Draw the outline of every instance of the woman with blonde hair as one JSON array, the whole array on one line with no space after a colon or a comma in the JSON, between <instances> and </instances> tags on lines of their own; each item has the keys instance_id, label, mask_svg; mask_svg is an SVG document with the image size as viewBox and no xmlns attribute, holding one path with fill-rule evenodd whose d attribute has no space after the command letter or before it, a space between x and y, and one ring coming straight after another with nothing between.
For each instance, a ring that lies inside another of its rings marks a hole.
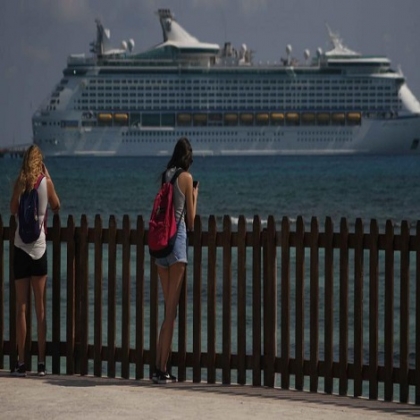
<instances>
[{"instance_id":1,"label":"woman with blonde hair","mask_svg":"<svg viewBox=\"0 0 420 420\"><path fill-rule=\"evenodd\" d=\"M11 214L16 216L17 228L15 234L13 267L14 271L16 298L16 334L18 357L15 369L11 373L16 376L26 376L26 370L24 358L25 352L26 328L26 316L28 296L32 286L37 322L38 344L38 375L45 376L46 321L44 303L44 295L46 286L47 274L46 231L45 225L48 203L55 214L60 210L60 201L56 193L52 179L43 161L43 157L40 148L32 144L25 152L19 174L15 182L10 203ZM38 220L40 231L39 237L33 241L28 243L19 232L19 204L24 193L29 192L36 187L38 192Z\"/></svg>"}]
</instances>

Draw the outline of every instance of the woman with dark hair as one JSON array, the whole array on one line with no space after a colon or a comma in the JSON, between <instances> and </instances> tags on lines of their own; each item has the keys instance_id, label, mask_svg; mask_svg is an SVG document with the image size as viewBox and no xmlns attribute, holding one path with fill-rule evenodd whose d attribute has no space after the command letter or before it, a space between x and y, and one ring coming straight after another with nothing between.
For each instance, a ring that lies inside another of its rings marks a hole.
<instances>
[{"instance_id":1,"label":"woman with dark hair","mask_svg":"<svg viewBox=\"0 0 420 420\"><path fill-rule=\"evenodd\" d=\"M161 177L168 183L179 168L183 170L175 180L173 201L178 228L174 247L172 252L166 257L156 259L158 273L161 283L165 305L165 313L158 340L156 360L156 369L151 379L156 383L165 383L169 381L176 381L175 377L170 374L167 369L167 364L172 344L174 326L183 278L188 260L187 253L188 249L187 236L187 231L193 231L198 195L198 184L193 183L192 175L188 171L193 161L191 145L187 138L180 138L176 144L171 158Z\"/></svg>"},{"instance_id":2,"label":"woman with dark hair","mask_svg":"<svg viewBox=\"0 0 420 420\"><path fill-rule=\"evenodd\" d=\"M48 203L55 214L60 208L60 202L49 173L43 161L42 153L38 146L32 144L25 152L19 174L15 182L10 204L11 214L15 216L18 225L15 233L14 248L14 259L13 264L16 295L16 336L18 355L18 360L12 374L16 376L26 376L26 369L24 361L26 333L26 306L31 286L33 290L35 308L37 319L38 341L38 375L45 376L46 321L44 303L44 298L47 276L46 230L45 223ZM40 229L39 237L32 242L22 239L19 232L19 220L18 213L20 201L23 193L30 191L37 187L39 208L38 209L38 221Z\"/></svg>"}]
</instances>

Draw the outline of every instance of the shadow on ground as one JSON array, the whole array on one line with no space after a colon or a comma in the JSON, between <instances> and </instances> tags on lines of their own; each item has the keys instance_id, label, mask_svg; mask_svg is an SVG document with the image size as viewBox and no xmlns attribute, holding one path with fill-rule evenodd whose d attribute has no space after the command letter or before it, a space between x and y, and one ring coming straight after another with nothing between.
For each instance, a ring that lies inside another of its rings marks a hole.
<instances>
[{"instance_id":1,"label":"shadow on ground","mask_svg":"<svg viewBox=\"0 0 420 420\"><path fill-rule=\"evenodd\" d=\"M16 378L16 380L25 380L42 381L51 385L61 387L95 387L102 386L141 387L165 387L173 391L186 392L208 393L246 397L251 398L292 401L301 404L309 404L331 406L346 408L353 408L370 412L392 414L392 413L412 418L420 418L420 407L412 404L403 404L396 402L389 402L370 400L363 398L355 398L346 396L330 395L319 393L312 393L304 391L287 390L283 390L279 388L257 387L250 386L213 384L185 382L172 383L164 385L157 385L146 379L140 380L112 378L100 378L89 376L62 376L50 375L43 378L31 374L26 378ZM9 377L9 372L0 372L0 377Z\"/></svg>"}]
</instances>

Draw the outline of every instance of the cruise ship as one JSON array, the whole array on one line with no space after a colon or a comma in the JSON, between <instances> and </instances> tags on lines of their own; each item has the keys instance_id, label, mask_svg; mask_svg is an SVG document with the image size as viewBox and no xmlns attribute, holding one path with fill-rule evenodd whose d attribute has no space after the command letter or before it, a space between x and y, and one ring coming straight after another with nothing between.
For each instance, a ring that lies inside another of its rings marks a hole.
<instances>
[{"instance_id":1,"label":"cruise ship","mask_svg":"<svg viewBox=\"0 0 420 420\"><path fill-rule=\"evenodd\" d=\"M353 154L358 153L420 153L420 104L408 87L401 71L393 70L388 57L363 55L347 48L339 37L327 26L332 48L326 52L319 48L312 57L309 50L303 51L301 61L294 57L291 45L285 45L284 56L269 63L254 62L253 51L244 44L237 49L227 41L222 47L217 44L201 42L179 24L170 10L161 8L157 13L163 33L163 42L137 54L133 39L122 42L118 49L111 45L110 31L96 20L96 40L90 44L91 54L70 55L61 80L32 117L33 139L47 156L155 156L171 154L176 140L184 136L190 139L195 155Z\"/></svg>"}]
</instances>

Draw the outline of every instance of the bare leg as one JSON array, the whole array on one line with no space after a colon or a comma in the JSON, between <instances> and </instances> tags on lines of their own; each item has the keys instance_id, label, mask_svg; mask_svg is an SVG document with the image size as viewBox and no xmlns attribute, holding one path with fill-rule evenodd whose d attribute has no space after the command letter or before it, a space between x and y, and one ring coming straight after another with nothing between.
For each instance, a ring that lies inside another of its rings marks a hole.
<instances>
[{"instance_id":1,"label":"bare leg","mask_svg":"<svg viewBox=\"0 0 420 420\"><path fill-rule=\"evenodd\" d=\"M46 320L44 302L44 296L46 284L47 276L33 276L31 279L31 283L34 294L35 308L37 319L38 346L38 361L44 363L45 363L46 332Z\"/></svg>"},{"instance_id":2,"label":"bare leg","mask_svg":"<svg viewBox=\"0 0 420 420\"><path fill-rule=\"evenodd\" d=\"M24 363L25 351L25 343L27 330L26 321L26 314L30 280L29 278L24 278L15 280L16 300L16 338L18 350L18 359L19 363Z\"/></svg>"},{"instance_id":3,"label":"bare leg","mask_svg":"<svg viewBox=\"0 0 420 420\"><path fill-rule=\"evenodd\" d=\"M166 303L169 291L168 289L169 287L169 268L162 267L158 266L157 269L161 284L164 299L165 305L166 307ZM158 340L156 356L156 366L159 370L160 369L161 361L161 341L159 338Z\"/></svg>"},{"instance_id":4,"label":"bare leg","mask_svg":"<svg viewBox=\"0 0 420 420\"><path fill-rule=\"evenodd\" d=\"M158 269L158 273L161 283L162 290L165 304L166 304L168 298L169 292L169 268L161 267L159 265Z\"/></svg>"},{"instance_id":5,"label":"bare leg","mask_svg":"<svg viewBox=\"0 0 420 420\"><path fill-rule=\"evenodd\" d=\"M179 302L179 298L185 271L185 263L177 263L169 267L169 269L162 273L161 280L163 290L166 290L165 309L165 314L159 336L157 360L157 365L161 371L165 372L167 368L167 361L171 349L174 329L174 324L177 312L177 307Z\"/></svg>"}]
</instances>

